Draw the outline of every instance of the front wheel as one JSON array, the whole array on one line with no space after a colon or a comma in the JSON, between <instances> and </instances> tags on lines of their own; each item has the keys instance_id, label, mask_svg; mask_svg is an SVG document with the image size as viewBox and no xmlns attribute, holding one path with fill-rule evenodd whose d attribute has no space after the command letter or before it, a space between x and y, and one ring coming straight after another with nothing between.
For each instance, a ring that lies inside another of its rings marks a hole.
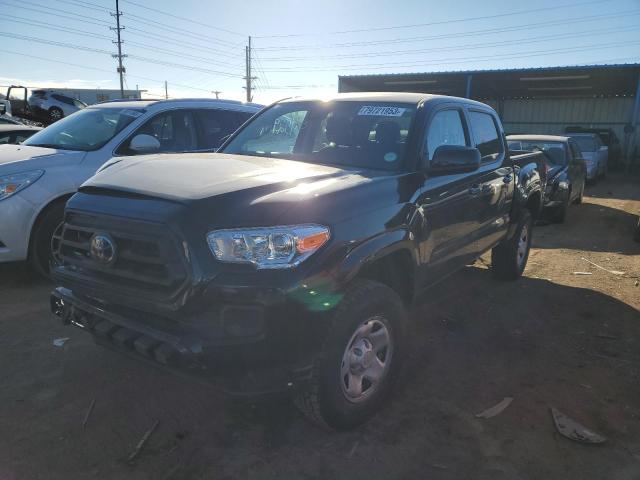
<instances>
[{"instance_id":1,"label":"front wheel","mask_svg":"<svg viewBox=\"0 0 640 480\"><path fill-rule=\"evenodd\" d=\"M391 388L399 373L406 320L405 308L399 296L388 286L369 280L357 280L349 290L335 312L320 355L309 383L296 394L295 402L298 407L311 421L326 428L341 430L352 428L364 422L378 411L391 392Z\"/></svg>"},{"instance_id":2,"label":"front wheel","mask_svg":"<svg viewBox=\"0 0 640 480\"><path fill-rule=\"evenodd\" d=\"M32 269L45 278L50 276L51 268L59 263L58 249L63 227L64 202L58 202L47 209L39 220L32 232L30 255L29 259Z\"/></svg>"},{"instance_id":3,"label":"front wheel","mask_svg":"<svg viewBox=\"0 0 640 480\"><path fill-rule=\"evenodd\" d=\"M533 221L531 214L527 209L523 209L519 215L517 221L516 230L512 238L506 239L497 246L493 248L491 257L492 263L492 269L496 277L507 280L514 280L520 277L525 269L529 254L531 244Z\"/></svg>"}]
</instances>

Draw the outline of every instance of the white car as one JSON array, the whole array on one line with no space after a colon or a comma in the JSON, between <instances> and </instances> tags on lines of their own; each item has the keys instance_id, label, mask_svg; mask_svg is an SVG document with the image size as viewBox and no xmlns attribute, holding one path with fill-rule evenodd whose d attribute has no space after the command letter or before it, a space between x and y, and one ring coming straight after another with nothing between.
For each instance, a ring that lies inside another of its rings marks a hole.
<instances>
[{"instance_id":1,"label":"white car","mask_svg":"<svg viewBox=\"0 0 640 480\"><path fill-rule=\"evenodd\" d=\"M70 196L107 161L114 157L169 152L215 151L226 137L261 109L261 105L244 103L230 100L142 100L106 102L83 109L38 132L20 145L0 145L0 263L4 262L28 260L38 272L47 275L52 262L56 262L57 242L61 230L65 203Z\"/></svg>"}]
</instances>

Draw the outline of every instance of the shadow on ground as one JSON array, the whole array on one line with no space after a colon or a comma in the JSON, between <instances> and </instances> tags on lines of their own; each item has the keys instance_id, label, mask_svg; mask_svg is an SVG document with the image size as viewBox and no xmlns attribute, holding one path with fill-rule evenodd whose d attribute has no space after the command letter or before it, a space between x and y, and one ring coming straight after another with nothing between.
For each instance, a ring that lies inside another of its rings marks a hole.
<instances>
[{"instance_id":1,"label":"shadow on ground","mask_svg":"<svg viewBox=\"0 0 640 480\"><path fill-rule=\"evenodd\" d=\"M309 479L393 479L436 478L440 479L639 478L640 462L632 455L640 453L640 385L640 316L638 311L613 298L590 290L561 286L545 280L525 278L515 283L494 281L488 270L471 266L430 290L424 301L412 312L412 328L403 373L392 403L371 422L349 433L329 433L308 424L285 398L257 404L240 403L226 398L214 390L138 363L94 345L84 332L53 325L46 315L46 297L25 307L29 312L12 311L2 317L0 346L1 382L12 387L0 389L0 426L13 434L0 436L0 478L59 478L202 479L206 478ZM550 404L610 438L607 444L594 448L577 444L556 435L548 410ZM139 460L127 465L126 458L156 418L161 422ZM505 396L514 396L512 406L491 420L476 419L474 414L497 403ZM96 404L85 431L81 426L88 407L95 398ZM51 339L70 336L63 349L51 346ZM0 301L7 302L14 289L3 289ZM34 297L48 293L47 285L34 289Z\"/></svg>"}]
</instances>

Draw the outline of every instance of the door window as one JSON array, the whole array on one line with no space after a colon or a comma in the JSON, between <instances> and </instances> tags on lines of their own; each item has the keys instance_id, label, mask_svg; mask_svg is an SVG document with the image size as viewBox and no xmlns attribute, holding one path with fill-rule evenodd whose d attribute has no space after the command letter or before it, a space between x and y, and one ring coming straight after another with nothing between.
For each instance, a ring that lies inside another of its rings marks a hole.
<instances>
[{"instance_id":1,"label":"door window","mask_svg":"<svg viewBox=\"0 0 640 480\"><path fill-rule=\"evenodd\" d=\"M435 114L428 128L425 150L427 158L431 160L435 151L439 146L447 145L468 146L460 110L443 110Z\"/></svg>"},{"instance_id":2,"label":"door window","mask_svg":"<svg viewBox=\"0 0 640 480\"><path fill-rule=\"evenodd\" d=\"M157 115L148 121L136 131L131 136L124 146L118 149L117 153L121 155L135 155L136 153L128 149L128 145L131 139L137 135L142 134L151 135L159 141L160 145L158 152L181 152L194 151L198 149L197 142L197 136L194 117L191 111L187 110L171 110Z\"/></svg>"},{"instance_id":3,"label":"door window","mask_svg":"<svg viewBox=\"0 0 640 480\"><path fill-rule=\"evenodd\" d=\"M500 154L504 151L500 135L493 116L487 113L476 111L470 111L469 114L471 126L475 143L481 154L483 161L493 161L497 159Z\"/></svg>"},{"instance_id":4,"label":"door window","mask_svg":"<svg viewBox=\"0 0 640 480\"><path fill-rule=\"evenodd\" d=\"M0 144L6 144L10 143L11 132L6 132L8 133L0 134Z\"/></svg>"},{"instance_id":5,"label":"door window","mask_svg":"<svg viewBox=\"0 0 640 480\"><path fill-rule=\"evenodd\" d=\"M198 150L213 150L219 147L228 136L247 120L251 117L252 113L215 109L202 109L195 112L199 127L199 135Z\"/></svg>"}]
</instances>

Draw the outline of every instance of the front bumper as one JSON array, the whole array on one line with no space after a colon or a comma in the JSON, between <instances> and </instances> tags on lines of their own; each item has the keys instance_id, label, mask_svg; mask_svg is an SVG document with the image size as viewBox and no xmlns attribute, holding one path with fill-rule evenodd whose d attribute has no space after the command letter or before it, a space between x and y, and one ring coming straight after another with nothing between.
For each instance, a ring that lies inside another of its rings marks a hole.
<instances>
[{"instance_id":1,"label":"front bumper","mask_svg":"<svg viewBox=\"0 0 640 480\"><path fill-rule=\"evenodd\" d=\"M144 312L127 309L78 295L66 288L59 287L52 292L50 301L52 315L62 323L82 328L93 336L96 343L128 354L174 372L216 384L231 395L252 397L280 392L295 388L309 378L317 346L311 340L322 315L305 312L301 306L282 301L270 306L216 302L203 312L186 312L180 321Z\"/></svg>"},{"instance_id":2,"label":"front bumper","mask_svg":"<svg viewBox=\"0 0 640 480\"><path fill-rule=\"evenodd\" d=\"M10 197L0 201L0 263L4 262L21 261L27 259L31 221L35 214L35 207L29 202L20 196L20 192Z\"/></svg>"},{"instance_id":3,"label":"front bumper","mask_svg":"<svg viewBox=\"0 0 640 480\"><path fill-rule=\"evenodd\" d=\"M568 188L560 188L556 182L548 186L545 192L544 208L556 208L565 204L568 200L569 192Z\"/></svg>"}]
</instances>

